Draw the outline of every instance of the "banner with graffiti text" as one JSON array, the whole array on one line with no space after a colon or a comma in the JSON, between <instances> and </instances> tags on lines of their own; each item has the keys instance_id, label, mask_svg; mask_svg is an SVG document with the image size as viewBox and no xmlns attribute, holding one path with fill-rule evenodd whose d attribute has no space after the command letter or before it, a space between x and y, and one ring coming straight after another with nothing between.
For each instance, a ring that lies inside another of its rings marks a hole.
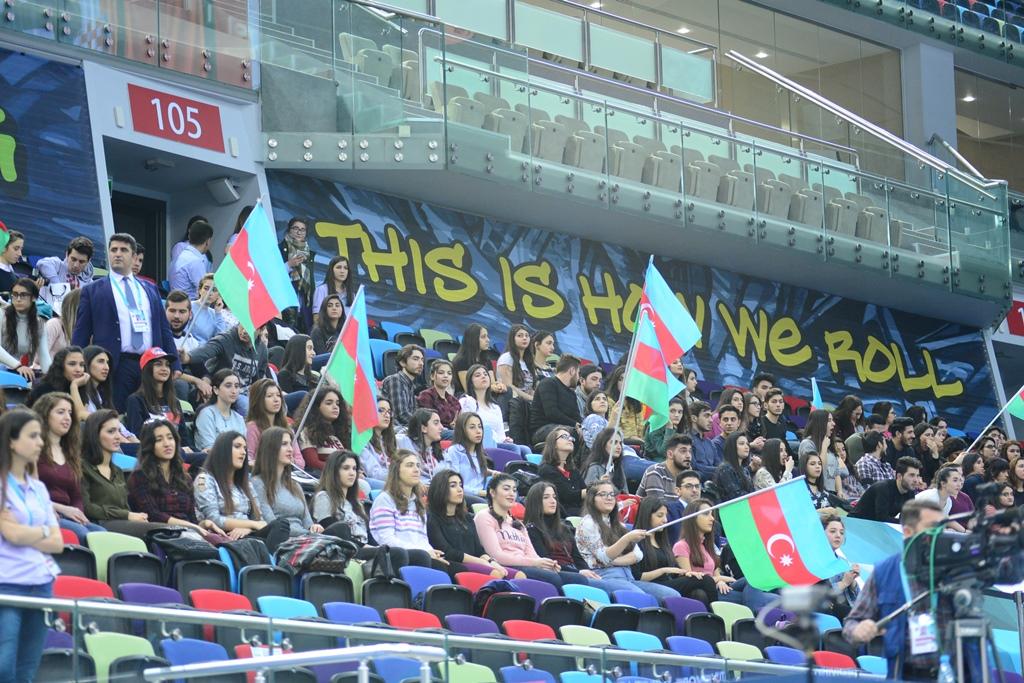
<instances>
[{"instance_id":1,"label":"banner with graffiti text","mask_svg":"<svg viewBox=\"0 0 1024 683\"><path fill-rule=\"evenodd\" d=\"M504 342L511 323L554 332L558 350L602 362L617 363L628 347L649 254L547 230L494 221L487 218L290 173L270 172L268 176L275 221L282 235L290 216L308 216L321 282L328 261L339 253L348 256L366 290L369 317L458 334L471 322L483 323L493 340ZM702 342L685 359L707 386L748 386L757 370L773 372L788 395L810 399L810 377L816 377L825 403L835 404L849 392L860 396L869 408L876 400L894 401L898 413L912 402L947 417L951 426L968 430L982 428L997 411L982 335L979 330L814 291L675 260L656 258L657 266L693 314L702 330Z\"/></svg>"}]
</instances>

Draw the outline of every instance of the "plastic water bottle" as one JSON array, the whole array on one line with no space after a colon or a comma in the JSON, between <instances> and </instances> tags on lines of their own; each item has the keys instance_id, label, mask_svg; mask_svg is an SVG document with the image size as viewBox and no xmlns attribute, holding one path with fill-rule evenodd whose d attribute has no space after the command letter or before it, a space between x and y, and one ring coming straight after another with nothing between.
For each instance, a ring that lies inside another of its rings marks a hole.
<instances>
[{"instance_id":1,"label":"plastic water bottle","mask_svg":"<svg viewBox=\"0 0 1024 683\"><path fill-rule=\"evenodd\" d=\"M956 678L954 670L951 664L949 655L941 655L939 670L937 679L937 683L956 683Z\"/></svg>"}]
</instances>

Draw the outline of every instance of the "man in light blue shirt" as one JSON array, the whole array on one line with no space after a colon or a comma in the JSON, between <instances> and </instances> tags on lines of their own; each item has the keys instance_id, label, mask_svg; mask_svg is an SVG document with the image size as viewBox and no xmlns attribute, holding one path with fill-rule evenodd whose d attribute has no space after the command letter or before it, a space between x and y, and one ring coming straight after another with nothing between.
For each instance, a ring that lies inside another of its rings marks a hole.
<instances>
[{"instance_id":1,"label":"man in light blue shirt","mask_svg":"<svg viewBox=\"0 0 1024 683\"><path fill-rule=\"evenodd\" d=\"M212 242L213 230L212 226L204 221L199 221L192 225L189 231L189 245L184 249L173 263L169 279L170 288L185 291L192 299L196 298L200 280L210 269L210 263L206 255L210 248Z\"/></svg>"}]
</instances>

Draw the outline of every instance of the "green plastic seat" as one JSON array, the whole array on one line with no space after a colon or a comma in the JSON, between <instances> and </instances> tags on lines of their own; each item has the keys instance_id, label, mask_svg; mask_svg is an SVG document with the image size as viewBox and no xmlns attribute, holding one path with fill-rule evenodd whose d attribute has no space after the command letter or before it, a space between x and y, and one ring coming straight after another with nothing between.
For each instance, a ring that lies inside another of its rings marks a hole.
<instances>
[{"instance_id":1,"label":"green plastic seat","mask_svg":"<svg viewBox=\"0 0 1024 683\"><path fill-rule=\"evenodd\" d=\"M494 672L489 667L468 662L459 664L453 659L446 662L438 662L437 667L443 679L447 668L447 683L497 683Z\"/></svg>"},{"instance_id":2,"label":"green plastic seat","mask_svg":"<svg viewBox=\"0 0 1024 683\"><path fill-rule=\"evenodd\" d=\"M593 647L610 646L611 642L607 633L598 629L574 624L568 624L563 626L559 629L562 640L568 644L580 646ZM577 656L577 668L581 670L586 669L586 663L583 658Z\"/></svg>"},{"instance_id":3,"label":"green plastic seat","mask_svg":"<svg viewBox=\"0 0 1024 683\"><path fill-rule=\"evenodd\" d=\"M94 661L97 683L107 683L110 665L115 660L121 657L136 655L155 656L152 644L144 638L112 632L85 633L84 640L87 651Z\"/></svg>"},{"instance_id":4,"label":"green plastic seat","mask_svg":"<svg viewBox=\"0 0 1024 683\"><path fill-rule=\"evenodd\" d=\"M108 558L117 553L126 552L148 552L145 542L138 538L114 532L89 532L86 537L86 544L94 554L96 565L97 579L103 582L107 581Z\"/></svg>"},{"instance_id":5,"label":"green plastic seat","mask_svg":"<svg viewBox=\"0 0 1024 683\"><path fill-rule=\"evenodd\" d=\"M353 591L353 601L360 604L362 603L362 586L364 578L363 571L363 563L354 560L347 563L344 573L349 577L352 583Z\"/></svg>"},{"instance_id":6,"label":"green plastic seat","mask_svg":"<svg viewBox=\"0 0 1024 683\"><path fill-rule=\"evenodd\" d=\"M760 649L753 645L735 641L721 641L716 644L719 654L726 659L732 659L744 661L762 660L764 656Z\"/></svg>"},{"instance_id":7,"label":"green plastic seat","mask_svg":"<svg viewBox=\"0 0 1024 683\"><path fill-rule=\"evenodd\" d=\"M434 329L423 328L419 330L419 334L423 338L426 349L434 349L434 342L445 340L454 340L453 336L449 333Z\"/></svg>"},{"instance_id":8,"label":"green plastic seat","mask_svg":"<svg viewBox=\"0 0 1024 683\"><path fill-rule=\"evenodd\" d=\"M722 618L724 622L726 635L731 634L733 625L737 620L755 617L752 610L744 605L720 601L713 601L710 606L712 612Z\"/></svg>"}]
</instances>

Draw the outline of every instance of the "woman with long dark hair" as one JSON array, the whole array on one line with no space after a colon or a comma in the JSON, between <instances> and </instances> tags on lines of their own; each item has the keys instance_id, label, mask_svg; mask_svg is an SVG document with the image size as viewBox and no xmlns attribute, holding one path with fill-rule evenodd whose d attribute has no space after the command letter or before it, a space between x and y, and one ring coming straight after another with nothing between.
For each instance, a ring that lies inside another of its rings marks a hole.
<instances>
[{"instance_id":1,"label":"woman with long dark hair","mask_svg":"<svg viewBox=\"0 0 1024 683\"><path fill-rule=\"evenodd\" d=\"M762 467L755 473L753 481L754 488L758 490L768 488L792 479L793 460L788 451L783 445L780 439L773 439L765 440L761 453Z\"/></svg>"},{"instance_id":2,"label":"woman with long dark hair","mask_svg":"<svg viewBox=\"0 0 1024 683\"><path fill-rule=\"evenodd\" d=\"M628 487L622 459L623 451L623 443L622 434L613 428L609 427L600 432L595 439L586 459L580 469L583 473L583 481L588 487L601 480L610 481L616 488L619 494L628 494ZM612 470L607 469L610 460Z\"/></svg>"},{"instance_id":3,"label":"woman with long dark hair","mask_svg":"<svg viewBox=\"0 0 1024 683\"><path fill-rule=\"evenodd\" d=\"M575 446L575 438L568 428L560 426L551 430L545 440L541 463L538 472L540 479L552 483L558 492L559 501L566 514L571 516L579 514L586 491L586 483L572 464L571 459Z\"/></svg>"},{"instance_id":4,"label":"woman with long dark hair","mask_svg":"<svg viewBox=\"0 0 1024 683\"><path fill-rule=\"evenodd\" d=\"M199 520L196 515L196 501L194 495L192 479L186 473L180 451L180 440L175 426L167 420L157 419L146 422L139 436L138 464L129 476L127 482L129 507L134 511L145 513L150 522L188 527L197 531L204 536L211 532L224 537L225 533L210 520Z\"/></svg>"},{"instance_id":5,"label":"woman with long dark hair","mask_svg":"<svg viewBox=\"0 0 1024 683\"><path fill-rule=\"evenodd\" d=\"M754 485L750 478L748 467L750 452L747 436L741 432L735 432L725 439L723 450L723 461L715 470L713 480L724 502L743 496L754 491Z\"/></svg>"},{"instance_id":6,"label":"woman with long dark hair","mask_svg":"<svg viewBox=\"0 0 1024 683\"><path fill-rule=\"evenodd\" d=\"M343 305L344 311L343 319L348 315L357 292L358 286L355 270L346 256L339 255L332 258L328 264L322 283L318 285L314 291L312 303L312 309L314 313L314 324L318 321L319 313L324 300L330 295L338 295Z\"/></svg>"},{"instance_id":7,"label":"woman with long dark hair","mask_svg":"<svg viewBox=\"0 0 1024 683\"><path fill-rule=\"evenodd\" d=\"M739 429L747 434L751 446L756 452L764 447L763 425L761 421L762 409L762 402L760 397L756 392L750 391L744 397L744 406L741 416L741 423Z\"/></svg>"},{"instance_id":8,"label":"woman with long dark hair","mask_svg":"<svg viewBox=\"0 0 1024 683\"><path fill-rule=\"evenodd\" d=\"M643 554L642 559L632 566L632 573L637 580L657 583L672 588L684 596L701 601L707 606L719 597L713 577L707 575L681 569L676 563L667 529L652 530L668 522L668 508L665 500L657 496L647 496L641 501L634 528L650 532L638 544Z\"/></svg>"},{"instance_id":9,"label":"woman with long dark hair","mask_svg":"<svg viewBox=\"0 0 1024 683\"><path fill-rule=\"evenodd\" d=\"M308 393L296 409L294 416L296 423L308 411L307 421L298 437L299 448L302 454L306 469L312 472L318 472L322 470L328 456L335 451L347 449L351 446L351 418L348 405L338 389L328 386L323 386L315 391Z\"/></svg>"},{"instance_id":10,"label":"woman with long dark hair","mask_svg":"<svg viewBox=\"0 0 1024 683\"><path fill-rule=\"evenodd\" d=\"M471 366L480 365L487 369L491 382L490 391L495 394L502 394L507 391L507 387L496 380L490 368L490 360L486 353L491 347L487 329L480 324L472 323L466 328L460 347L452 361L455 372L455 394L470 393L471 389L468 382L468 377Z\"/></svg>"},{"instance_id":11,"label":"woman with long dark hair","mask_svg":"<svg viewBox=\"0 0 1024 683\"><path fill-rule=\"evenodd\" d=\"M520 570L529 578L548 582L560 587L565 583L587 583L586 579L575 573L561 570L560 564L553 558L539 556L531 543L524 525L511 516L511 507L516 504L516 480L508 474L500 473L491 478L488 484L488 508L475 513L474 523L479 540L487 555L503 566Z\"/></svg>"},{"instance_id":12,"label":"woman with long dark hair","mask_svg":"<svg viewBox=\"0 0 1024 683\"><path fill-rule=\"evenodd\" d=\"M666 456L666 445L673 436L679 433L686 433L690 432L691 419L690 412L685 401L677 397L673 397L669 402L669 409L668 422L660 428L649 431L644 438L644 458L656 462L663 462ZM717 413L713 422L717 424ZM718 434L722 433L719 427Z\"/></svg>"},{"instance_id":13,"label":"woman with long dark hair","mask_svg":"<svg viewBox=\"0 0 1024 683\"><path fill-rule=\"evenodd\" d=\"M941 444L935 436L935 428L927 422L921 422L914 426L915 439L912 448L914 455L922 464L921 475L924 483L931 483L936 473L944 464L941 455Z\"/></svg>"},{"instance_id":14,"label":"woman with long dark hair","mask_svg":"<svg viewBox=\"0 0 1024 683\"><path fill-rule=\"evenodd\" d=\"M124 472L112 462L112 455L119 450L121 442L120 423L117 412L112 410L101 410L90 415L85 422L82 431L82 489L84 510L89 519L108 530L144 538L149 531L163 526L149 521L147 513L132 511L129 504L127 482Z\"/></svg>"},{"instance_id":15,"label":"woman with long dark hair","mask_svg":"<svg viewBox=\"0 0 1024 683\"><path fill-rule=\"evenodd\" d=\"M71 340L81 296L81 287L72 290L64 296L60 303L60 310L59 315L55 315L43 324L43 328L49 353L52 359L58 351L68 346Z\"/></svg>"},{"instance_id":16,"label":"woman with long dark hair","mask_svg":"<svg viewBox=\"0 0 1024 683\"><path fill-rule=\"evenodd\" d=\"M77 535L83 545L88 531L104 531L103 527L89 521L85 514L81 488L80 427L70 394L55 392L43 395L32 407L39 417L44 444L37 465L38 477L46 486L61 528L70 530Z\"/></svg>"},{"instance_id":17,"label":"woman with long dark hair","mask_svg":"<svg viewBox=\"0 0 1024 683\"><path fill-rule=\"evenodd\" d=\"M436 473L427 490L428 515L427 520L428 539L432 547L442 551L446 560L452 565L448 571L454 575L459 570L468 570L489 574L497 578L525 578L525 574L515 569L507 569L488 555L481 544L471 517L468 512L462 477L457 471L441 470Z\"/></svg>"},{"instance_id":18,"label":"woman with long dark hair","mask_svg":"<svg viewBox=\"0 0 1024 683\"><path fill-rule=\"evenodd\" d=\"M85 384L81 393L82 407L76 404L79 420L83 421L93 412L99 409L113 409L112 392L112 382L110 377L111 359L111 353L99 345L88 345L83 352L86 370L90 378L89 382Z\"/></svg>"},{"instance_id":19,"label":"woman with long dark hair","mask_svg":"<svg viewBox=\"0 0 1024 683\"><path fill-rule=\"evenodd\" d=\"M345 319L345 309L341 299L337 294L331 294L326 297L321 304L317 314L317 321L311 332L311 338L316 354L331 353L340 335Z\"/></svg>"},{"instance_id":20,"label":"woman with long dark hair","mask_svg":"<svg viewBox=\"0 0 1024 683\"><path fill-rule=\"evenodd\" d=\"M43 446L39 416L30 410L17 409L0 416L0 511L0 552L3 574L0 593L26 598L48 599L52 597L53 582L59 571L53 557L63 551L64 545L57 519L45 486L33 474ZM43 610L4 605L0 610L0 680L26 682L34 680L47 633Z\"/></svg>"},{"instance_id":21,"label":"woman with long dark hair","mask_svg":"<svg viewBox=\"0 0 1024 683\"><path fill-rule=\"evenodd\" d=\"M799 459L798 469L800 475L804 476L806 484L815 508L825 514L838 514L838 510L831 504L828 492L824 486L824 467L821 457L815 452L805 452Z\"/></svg>"},{"instance_id":22,"label":"woman with long dark hair","mask_svg":"<svg viewBox=\"0 0 1024 683\"><path fill-rule=\"evenodd\" d=\"M619 426L626 439L642 440L646 426L643 414L643 406L639 401L631 397L622 398L622 393L624 389L625 373L624 365L614 369L609 377L606 387L612 405L609 411L608 420L613 424L618 420ZM621 417L618 416L621 411Z\"/></svg>"},{"instance_id":23,"label":"woman with long dark hair","mask_svg":"<svg viewBox=\"0 0 1024 683\"><path fill-rule=\"evenodd\" d=\"M537 330L531 338L528 353L532 359L534 378L534 387L541 380L554 375L554 368L549 364L548 359L555 354L556 345L554 336L551 332L544 330Z\"/></svg>"},{"instance_id":24,"label":"woman with long dark hair","mask_svg":"<svg viewBox=\"0 0 1024 683\"><path fill-rule=\"evenodd\" d=\"M856 395L847 395L841 400L832 413L835 423L835 434L844 442L860 429L864 410L862 401Z\"/></svg>"},{"instance_id":25,"label":"woman with long dark hair","mask_svg":"<svg viewBox=\"0 0 1024 683\"><path fill-rule=\"evenodd\" d=\"M582 556L589 566L604 579L634 581L634 587L659 599L679 596L679 592L662 584L634 579L631 567L644 559L644 554L639 544L649 533L639 529L627 531L620 520L619 509L613 484L606 482L598 482L587 489L583 517L576 531L576 541Z\"/></svg>"},{"instance_id":26,"label":"woman with long dark hair","mask_svg":"<svg viewBox=\"0 0 1024 683\"><path fill-rule=\"evenodd\" d=\"M233 409L241 391L241 384L239 379L230 368L222 368L214 373L210 380L212 392L210 400L198 412L195 423L196 429L195 445L199 449L205 451L212 447L218 435L227 431L245 432L245 422L243 417Z\"/></svg>"},{"instance_id":27,"label":"woman with long dark hair","mask_svg":"<svg viewBox=\"0 0 1024 683\"><path fill-rule=\"evenodd\" d=\"M392 408L389 400L382 396L378 396L377 403L378 423L373 428L373 432L368 442L359 455L361 465L367 479L376 490L383 487L391 460L397 451L397 441L392 420Z\"/></svg>"},{"instance_id":28,"label":"woman with long dark hair","mask_svg":"<svg viewBox=\"0 0 1024 683\"><path fill-rule=\"evenodd\" d=\"M316 385L319 379L319 374L312 370L312 361L316 354L313 341L308 335L298 334L289 339L285 347L281 368L278 374L278 384L284 392L289 393L300 391L311 391Z\"/></svg>"},{"instance_id":29,"label":"woman with long dark hair","mask_svg":"<svg viewBox=\"0 0 1024 683\"><path fill-rule=\"evenodd\" d=\"M432 567L443 570L447 569L443 552L430 546L427 528L427 511L420 494L421 478L419 458L415 452L407 450L399 450L391 461L384 487L374 500L370 511L369 532L379 545L403 549L407 552L409 564Z\"/></svg>"},{"instance_id":30,"label":"woman with long dark hair","mask_svg":"<svg viewBox=\"0 0 1024 683\"><path fill-rule=\"evenodd\" d=\"M250 388L249 394L250 398L245 431L250 463L254 462L263 433L272 427L290 428L288 421L285 402L280 388L272 379L265 378L254 381ZM302 470L305 466L305 461L299 449L297 439L292 439L292 457L294 465Z\"/></svg>"},{"instance_id":31,"label":"woman with long dark hair","mask_svg":"<svg viewBox=\"0 0 1024 683\"><path fill-rule=\"evenodd\" d=\"M312 520L302 489L292 476L294 465L292 461L292 435L289 430L273 426L263 434L254 464L251 484L254 497L259 504L261 517L269 522L279 519L288 520L291 536L303 535L308 532L321 533L324 528Z\"/></svg>"},{"instance_id":32,"label":"woman with long dark hair","mask_svg":"<svg viewBox=\"0 0 1024 683\"><path fill-rule=\"evenodd\" d=\"M43 331L44 322L39 317L36 306L39 290L35 282L29 278L18 278L10 288L11 304L3 309L0 319L0 363L9 370L17 373L31 383L34 378L33 363L37 364L43 373L50 369L51 359ZM15 242L13 236L9 242Z\"/></svg>"},{"instance_id":33,"label":"woman with long dark hair","mask_svg":"<svg viewBox=\"0 0 1024 683\"><path fill-rule=\"evenodd\" d=\"M587 396L581 430L585 447L591 448L597 435L609 425L608 416L610 408L610 402L607 392L601 389L596 389Z\"/></svg>"},{"instance_id":34,"label":"woman with long dark hair","mask_svg":"<svg viewBox=\"0 0 1024 683\"><path fill-rule=\"evenodd\" d=\"M498 357L496 372L498 381L511 388L513 397L518 397L529 401L533 401L533 390L535 382L535 375L534 357L530 350L531 333L525 325L515 324L510 328L506 345L506 350Z\"/></svg>"},{"instance_id":35,"label":"woman with long dark hair","mask_svg":"<svg viewBox=\"0 0 1024 683\"><path fill-rule=\"evenodd\" d=\"M163 418L177 426L181 424L182 410L176 394L172 373L171 361L172 357L159 347L154 347L145 352L140 360L141 370L140 388L126 400L126 427L135 434L139 434L145 421L155 418Z\"/></svg>"},{"instance_id":36,"label":"woman with long dark hair","mask_svg":"<svg viewBox=\"0 0 1024 683\"><path fill-rule=\"evenodd\" d=\"M673 547L677 565L692 576L701 577L710 577L714 583L716 592L712 599L738 603L744 602L742 594L746 586L745 579L737 579L722 573L718 550L714 542L714 533L715 519L711 501L699 497L685 508L684 515L689 518L681 522L680 539Z\"/></svg>"},{"instance_id":37,"label":"woman with long dark hair","mask_svg":"<svg viewBox=\"0 0 1024 683\"><path fill-rule=\"evenodd\" d=\"M252 492L249 470L246 439L240 432L228 431L218 436L195 481L195 492L198 517L212 522L215 526L224 530L230 539L235 540L251 536L264 540L269 550L273 553L280 544L289 537L289 526L286 520L279 520L269 523L261 518L259 506Z\"/></svg>"},{"instance_id":38,"label":"woman with long dark hair","mask_svg":"<svg viewBox=\"0 0 1024 683\"><path fill-rule=\"evenodd\" d=\"M434 411L427 409L419 408L413 413L408 422L406 434L398 438L397 443L399 449L409 450L417 454L419 461L419 470L422 482L426 487L443 460L442 451L440 446L442 427L438 414Z\"/></svg>"},{"instance_id":39,"label":"woman with long dark hair","mask_svg":"<svg viewBox=\"0 0 1024 683\"><path fill-rule=\"evenodd\" d=\"M71 394L74 401L75 397L82 404L81 392L88 381L82 349L76 346L67 346L56 354L49 368L41 380L35 384L25 401L26 406L30 407L40 396L52 392L59 392Z\"/></svg>"},{"instance_id":40,"label":"woman with long dark hair","mask_svg":"<svg viewBox=\"0 0 1024 683\"><path fill-rule=\"evenodd\" d=\"M456 420L452 443L444 453L444 460L447 467L460 475L461 480L460 485L472 496L483 502L487 477L495 472L489 468L483 445L484 428L480 416L472 412L461 412Z\"/></svg>"},{"instance_id":41,"label":"woman with long dark hair","mask_svg":"<svg viewBox=\"0 0 1024 683\"><path fill-rule=\"evenodd\" d=\"M831 448L835 422L831 413L826 410L817 409L810 412L804 431L804 437L798 448L798 457L808 453L816 453L820 455L824 468L824 472L822 476L822 485L827 492L837 495L841 498L845 497L841 483L842 477L849 474L848 469L844 469Z\"/></svg>"}]
</instances>

